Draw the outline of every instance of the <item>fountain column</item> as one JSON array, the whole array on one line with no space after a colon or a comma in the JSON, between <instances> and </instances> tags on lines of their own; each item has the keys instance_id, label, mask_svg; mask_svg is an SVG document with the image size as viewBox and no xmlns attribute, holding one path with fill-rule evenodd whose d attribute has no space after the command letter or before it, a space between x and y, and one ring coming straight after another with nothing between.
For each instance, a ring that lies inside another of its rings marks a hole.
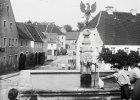
<instances>
[{"instance_id":1,"label":"fountain column","mask_svg":"<svg viewBox=\"0 0 140 100\"><path fill-rule=\"evenodd\" d=\"M91 68L93 56L92 55L93 51L91 46L91 42L89 38L90 32L88 29L85 29L83 32L84 39L83 39L82 43L82 47L80 49L80 60L81 70L80 68L81 72L81 81L80 79L81 83L81 86L84 87L90 87L91 86L92 78L91 73L92 75L92 68Z\"/></svg>"}]
</instances>

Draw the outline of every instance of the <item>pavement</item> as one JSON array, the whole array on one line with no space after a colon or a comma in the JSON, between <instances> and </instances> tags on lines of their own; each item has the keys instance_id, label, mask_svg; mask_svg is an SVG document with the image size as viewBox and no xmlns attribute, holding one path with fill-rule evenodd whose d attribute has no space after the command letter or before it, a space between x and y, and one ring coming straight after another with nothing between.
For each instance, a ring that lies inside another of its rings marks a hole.
<instances>
[{"instance_id":1,"label":"pavement","mask_svg":"<svg viewBox=\"0 0 140 100\"><path fill-rule=\"evenodd\" d=\"M10 74L5 74L0 76L0 80L2 80L13 77L19 75L19 71L15 71L17 72L8 73Z\"/></svg>"},{"instance_id":2,"label":"pavement","mask_svg":"<svg viewBox=\"0 0 140 100\"><path fill-rule=\"evenodd\" d=\"M20 71L13 71L13 72L6 74L0 75L0 80L2 80L7 79L12 77L17 76L20 74ZM40 65L36 65L38 66L31 68L31 70L38 68Z\"/></svg>"}]
</instances>

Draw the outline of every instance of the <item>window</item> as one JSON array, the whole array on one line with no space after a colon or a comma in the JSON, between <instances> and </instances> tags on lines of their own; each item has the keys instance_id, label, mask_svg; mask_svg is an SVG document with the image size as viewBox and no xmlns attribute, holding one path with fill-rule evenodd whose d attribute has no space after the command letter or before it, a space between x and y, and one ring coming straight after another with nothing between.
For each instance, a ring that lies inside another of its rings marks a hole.
<instances>
[{"instance_id":1,"label":"window","mask_svg":"<svg viewBox=\"0 0 140 100\"><path fill-rule=\"evenodd\" d=\"M63 35L62 38L63 40Z\"/></svg>"},{"instance_id":2,"label":"window","mask_svg":"<svg viewBox=\"0 0 140 100\"><path fill-rule=\"evenodd\" d=\"M53 47L53 44L51 44L51 47Z\"/></svg>"},{"instance_id":3,"label":"window","mask_svg":"<svg viewBox=\"0 0 140 100\"><path fill-rule=\"evenodd\" d=\"M23 46L23 40L20 41L20 46Z\"/></svg>"},{"instance_id":4,"label":"window","mask_svg":"<svg viewBox=\"0 0 140 100\"><path fill-rule=\"evenodd\" d=\"M3 63L5 66L6 62L6 57L4 55L3 59Z\"/></svg>"},{"instance_id":5,"label":"window","mask_svg":"<svg viewBox=\"0 0 140 100\"><path fill-rule=\"evenodd\" d=\"M9 46L11 46L11 38L9 38Z\"/></svg>"},{"instance_id":6,"label":"window","mask_svg":"<svg viewBox=\"0 0 140 100\"><path fill-rule=\"evenodd\" d=\"M7 39L5 38L3 38L3 45L5 48L7 41L6 43Z\"/></svg>"},{"instance_id":7,"label":"window","mask_svg":"<svg viewBox=\"0 0 140 100\"><path fill-rule=\"evenodd\" d=\"M12 39L12 46L14 46L14 39Z\"/></svg>"},{"instance_id":8,"label":"window","mask_svg":"<svg viewBox=\"0 0 140 100\"><path fill-rule=\"evenodd\" d=\"M17 63L18 59L18 55L16 53L15 57L14 61L16 62L13 63Z\"/></svg>"},{"instance_id":9,"label":"window","mask_svg":"<svg viewBox=\"0 0 140 100\"><path fill-rule=\"evenodd\" d=\"M4 21L4 27L6 27L6 21Z\"/></svg>"},{"instance_id":10,"label":"window","mask_svg":"<svg viewBox=\"0 0 140 100\"><path fill-rule=\"evenodd\" d=\"M9 57L9 64L11 64L11 54Z\"/></svg>"},{"instance_id":11,"label":"window","mask_svg":"<svg viewBox=\"0 0 140 100\"><path fill-rule=\"evenodd\" d=\"M12 29L12 23L10 23L10 29Z\"/></svg>"},{"instance_id":12,"label":"window","mask_svg":"<svg viewBox=\"0 0 140 100\"><path fill-rule=\"evenodd\" d=\"M137 50L140 54L140 48L139 48Z\"/></svg>"},{"instance_id":13,"label":"window","mask_svg":"<svg viewBox=\"0 0 140 100\"><path fill-rule=\"evenodd\" d=\"M115 47L111 47L112 54L115 54Z\"/></svg>"},{"instance_id":14,"label":"window","mask_svg":"<svg viewBox=\"0 0 140 100\"><path fill-rule=\"evenodd\" d=\"M7 6L7 14L9 18L9 6Z\"/></svg>"},{"instance_id":15,"label":"window","mask_svg":"<svg viewBox=\"0 0 140 100\"><path fill-rule=\"evenodd\" d=\"M124 48L125 52L128 53L129 53L129 48Z\"/></svg>"},{"instance_id":16,"label":"window","mask_svg":"<svg viewBox=\"0 0 140 100\"><path fill-rule=\"evenodd\" d=\"M18 46L18 39L15 39L15 46Z\"/></svg>"}]
</instances>

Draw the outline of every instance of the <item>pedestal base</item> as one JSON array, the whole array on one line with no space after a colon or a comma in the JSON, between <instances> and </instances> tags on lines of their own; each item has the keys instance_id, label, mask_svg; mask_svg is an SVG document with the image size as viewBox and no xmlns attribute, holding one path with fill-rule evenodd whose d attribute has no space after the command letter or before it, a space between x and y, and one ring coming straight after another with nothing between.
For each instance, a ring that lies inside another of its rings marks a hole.
<instances>
[{"instance_id":1,"label":"pedestal base","mask_svg":"<svg viewBox=\"0 0 140 100\"><path fill-rule=\"evenodd\" d=\"M82 74L81 77L80 81L81 83L81 87L91 87L91 85L92 79L91 74Z\"/></svg>"}]
</instances>

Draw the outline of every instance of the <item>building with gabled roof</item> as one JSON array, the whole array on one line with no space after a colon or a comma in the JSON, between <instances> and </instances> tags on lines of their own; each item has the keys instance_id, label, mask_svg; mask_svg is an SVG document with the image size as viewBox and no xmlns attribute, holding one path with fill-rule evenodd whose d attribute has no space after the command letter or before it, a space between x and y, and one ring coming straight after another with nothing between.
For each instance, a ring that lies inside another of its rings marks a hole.
<instances>
[{"instance_id":1,"label":"building with gabled roof","mask_svg":"<svg viewBox=\"0 0 140 100\"><path fill-rule=\"evenodd\" d=\"M109 15L106 11L102 11L96 16L95 17L92 21L91 20L88 26L88 28L94 28L96 27L100 35L102 40L104 43L104 45L140 45L140 38L139 40L140 34L139 35L140 31L140 14L134 15L130 14L132 13L120 12L113 12L113 15ZM99 20L99 22L98 26L96 26L97 24L97 20Z\"/></svg>"},{"instance_id":2,"label":"building with gabled roof","mask_svg":"<svg viewBox=\"0 0 140 100\"><path fill-rule=\"evenodd\" d=\"M27 28L31 35L34 40L33 45L32 43L34 50L34 52L43 52L43 41L40 35L40 34L36 29L34 25L30 24L25 24L26 28Z\"/></svg>"},{"instance_id":3,"label":"building with gabled roof","mask_svg":"<svg viewBox=\"0 0 140 100\"><path fill-rule=\"evenodd\" d=\"M53 23L49 23L51 24L48 24L45 32L48 33L56 33L58 36L58 40L59 40L57 44L57 47L60 51L60 47L61 48L65 49L65 39L66 41L65 33L62 32L58 27L58 26Z\"/></svg>"},{"instance_id":4,"label":"building with gabled roof","mask_svg":"<svg viewBox=\"0 0 140 100\"><path fill-rule=\"evenodd\" d=\"M47 47L46 45L48 52L48 54L51 55L55 55L55 52L56 50L65 49L65 42L66 38L64 33L62 32L58 26L53 23L47 23L44 25L45 24L40 25L42 24L37 24L38 27L41 31L46 37L46 39L47 43L46 41Z\"/></svg>"},{"instance_id":5,"label":"building with gabled roof","mask_svg":"<svg viewBox=\"0 0 140 100\"><path fill-rule=\"evenodd\" d=\"M9 71L17 69L18 65L18 38L19 38L16 25L15 20L14 14L12 8L10 0L0 0L0 73L3 72Z\"/></svg>"},{"instance_id":6,"label":"building with gabled roof","mask_svg":"<svg viewBox=\"0 0 140 100\"><path fill-rule=\"evenodd\" d=\"M40 28L36 25L34 26L36 30L39 34L41 39L42 39L43 43L43 52L45 52L45 56L47 60L47 56L48 48L47 50L48 43L47 38L43 33Z\"/></svg>"},{"instance_id":7,"label":"building with gabled roof","mask_svg":"<svg viewBox=\"0 0 140 100\"><path fill-rule=\"evenodd\" d=\"M32 39L31 35L28 34L30 34L29 31L28 31L23 23L18 22L16 23L19 36L19 41L18 39L19 44L18 48L19 46L19 54L24 53L22 54L27 54L28 52L32 52L33 50L32 46L31 45L32 40L33 42L33 37Z\"/></svg>"},{"instance_id":8,"label":"building with gabled roof","mask_svg":"<svg viewBox=\"0 0 140 100\"><path fill-rule=\"evenodd\" d=\"M135 15L134 12L121 12L113 11L112 7L110 8L109 8L105 11L100 11L89 23L87 27L91 33L90 37L89 37L92 42L92 45L94 49L94 51L95 54L93 54L97 56L93 58L95 58L97 57L102 47L103 46L110 49L113 53L117 52L117 50L122 49L126 51L128 53L131 51L129 50L139 51L140 53L140 18L140 14L135 12ZM80 42L82 42L83 38L82 32L81 31L78 41L78 45L80 45L78 48L77 53L79 52L81 44ZM105 65L103 65L104 70L108 70L111 68L109 67L105 67ZM79 62L77 62L77 66L78 64L80 66ZM97 59L94 61L97 62ZM79 61L79 57L78 60ZM96 41L93 41L94 40ZM94 48L95 47L97 48Z\"/></svg>"}]
</instances>

